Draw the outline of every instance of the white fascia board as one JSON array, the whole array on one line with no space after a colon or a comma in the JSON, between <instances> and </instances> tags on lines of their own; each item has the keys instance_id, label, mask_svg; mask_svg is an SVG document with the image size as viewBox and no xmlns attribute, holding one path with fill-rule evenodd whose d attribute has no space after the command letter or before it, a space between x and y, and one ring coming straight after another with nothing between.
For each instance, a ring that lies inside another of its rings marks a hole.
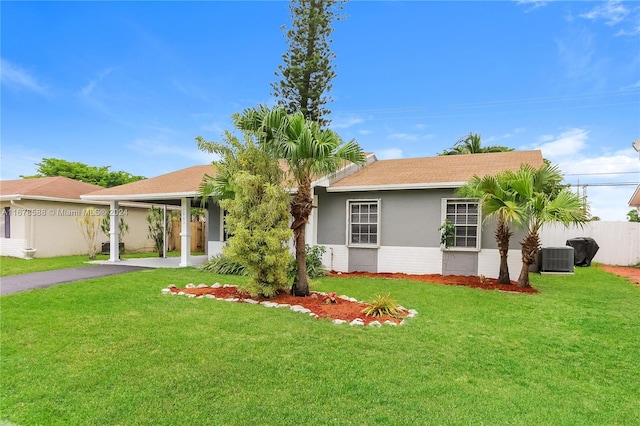
<instances>
[{"instance_id":1,"label":"white fascia board","mask_svg":"<svg viewBox=\"0 0 640 426\"><path fill-rule=\"evenodd\" d=\"M184 192L182 193L168 193L146 194L136 194L114 195L81 195L81 199L85 200L102 201L134 201L157 200L173 200L183 198L201 198L197 192Z\"/></svg>"},{"instance_id":2,"label":"white fascia board","mask_svg":"<svg viewBox=\"0 0 640 426\"><path fill-rule=\"evenodd\" d=\"M332 187L327 188L327 192L353 192L376 191L401 190L422 189L445 189L458 188L464 185L467 182L441 182L437 183L425 183L403 184L372 185L354 186Z\"/></svg>"},{"instance_id":3,"label":"white fascia board","mask_svg":"<svg viewBox=\"0 0 640 426\"><path fill-rule=\"evenodd\" d=\"M28 200L45 201L88 204L109 205L111 201L107 200L103 200L73 199L62 198L58 197L40 196L7 195L3 196L0 196L0 201L15 201ZM125 202L119 204L122 206L136 208L151 208L153 204L136 202Z\"/></svg>"}]
</instances>

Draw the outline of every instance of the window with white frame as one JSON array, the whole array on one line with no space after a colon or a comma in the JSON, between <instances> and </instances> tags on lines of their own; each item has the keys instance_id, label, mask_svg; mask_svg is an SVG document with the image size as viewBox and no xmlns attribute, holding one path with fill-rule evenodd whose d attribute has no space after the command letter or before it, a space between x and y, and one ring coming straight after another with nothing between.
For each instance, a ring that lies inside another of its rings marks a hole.
<instances>
[{"instance_id":1,"label":"window with white frame","mask_svg":"<svg viewBox=\"0 0 640 426\"><path fill-rule=\"evenodd\" d=\"M10 224L11 212L10 207L4 207L0 219L0 238L10 238L10 228L11 228Z\"/></svg>"},{"instance_id":2,"label":"window with white frame","mask_svg":"<svg viewBox=\"0 0 640 426\"><path fill-rule=\"evenodd\" d=\"M455 230L453 241L449 248L478 249L480 244L480 224L481 226L480 216L479 201L472 199L445 199L444 206L445 220L454 224Z\"/></svg>"},{"instance_id":3,"label":"window with white frame","mask_svg":"<svg viewBox=\"0 0 640 426\"><path fill-rule=\"evenodd\" d=\"M230 234L227 227L226 223L227 219L228 211L220 207L221 217L220 229L221 235L221 241L226 242L228 241L231 235Z\"/></svg>"},{"instance_id":4,"label":"window with white frame","mask_svg":"<svg viewBox=\"0 0 640 426\"><path fill-rule=\"evenodd\" d=\"M380 218L379 209L379 200L348 200L348 207L349 216L348 225L348 245L374 246L378 246L379 242L379 222Z\"/></svg>"}]
</instances>

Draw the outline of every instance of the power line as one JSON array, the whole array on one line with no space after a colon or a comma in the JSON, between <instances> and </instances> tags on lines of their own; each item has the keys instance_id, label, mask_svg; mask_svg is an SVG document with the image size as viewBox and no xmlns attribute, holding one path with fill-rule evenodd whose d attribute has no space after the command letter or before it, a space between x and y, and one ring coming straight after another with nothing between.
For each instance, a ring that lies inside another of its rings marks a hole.
<instances>
[{"instance_id":1,"label":"power line","mask_svg":"<svg viewBox=\"0 0 640 426\"><path fill-rule=\"evenodd\" d=\"M632 172L604 172L584 173L566 173L563 175L568 176L581 176L602 175L608 175L629 174L640 174L640 171L636 171Z\"/></svg>"},{"instance_id":2,"label":"power line","mask_svg":"<svg viewBox=\"0 0 640 426\"><path fill-rule=\"evenodd\" d=\"M576 184L572 183L568 183L568 185L573 186L579 187L598 186L627 186L632 185L636 186L640 184L639 182L616 182L612 183L578 183Z\"/></svg>"}]
</instances>

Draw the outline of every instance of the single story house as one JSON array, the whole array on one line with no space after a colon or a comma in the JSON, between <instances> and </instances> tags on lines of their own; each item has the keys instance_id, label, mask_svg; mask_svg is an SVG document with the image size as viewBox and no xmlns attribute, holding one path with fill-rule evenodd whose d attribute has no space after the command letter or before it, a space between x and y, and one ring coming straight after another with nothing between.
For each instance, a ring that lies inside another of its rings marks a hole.
<instances>
[{"instance_id":1,"label":"single story house","mask_svg":"<svg viewBox=\"0 0 640 426\"><path fill-rule=\"evenodd\" d=\"M317 186L314 193L317 198L317 243L327 249L324 260L325 266L335 271L401 272L412 274L432 274L481 275L497 277L499 269L499 254L494 235L496 221L483 222L481 209L478 200L458 197L454 192L474 175L482 176L508 170L516 170L524 163L538 168L544 163L540 150L398 159L375 161L366 167L325 187ZM516 232L512 240L512 249L509 253L509 265L513 280L517 277L521 263L519 243L524 235ZM447 219L455 225L454 243L448 248L441 246L439 228Z\"/></svg>"},{"instance_id":2,"label":"single story house","mask_svg":"<svg viewBox=\"0 0 640 426\"><path fill-rule=\"evenodd\" d=\"M525 163L539 168L543 163L541 150L479 154L384 160L377 160L374 154L369 154L364 168L349 164L333 175L320 178L313 182L314 210L307 226L307 244L323 246L327 249L323 259L324 267L337 271L403 272L414 274L431 273L498 276L499 255L494 236L495 222L483 222L481 210L477 200L457 197L454 191L475 175L495 174L504 170L516 170ZM215 176L215 169L210 165L192 167L153 178L83 195L84 200L109 202L113 210L120 202L127 201L180 205L183 217L187 217L190 206L203 206L198 196L198 188L205 175ZM204 202L207 213L207 254L211 256L220 253L225 243L223 212L213 199ZM519 242L524 235L516 233L513 238L509 258L512 277L516 278L520 268ZM440 245L440 227L445 220L451 220L456 227L454 244L446 249ZM189 247L189 230L183 219L182 247ZM181 266L190 266L190 254L185 249L181 254ZM111 250L117 250L117 246L112 239ZM118 260L112 251L112 261Z\"/></svg>"},{"instance_id":3,"label":"single story house","mask_svg":"<svg viewBox=\"0 0 640 426\"><path fill-rule=\"evenodd\" d=\"M36 257L47 257L86 254L89 248L75 219L84 214L85 209L90 208L97 209L93 212L103 218L109 210L109 203L81 200L81 194L95 191L103 187L60 176L0 181L0 256L26 257L25 249L35 249ZM126 251L150 251L153 245L147 237L146 226L146 217L148 213L148 205L130 204L121 206L121 215L129 226L129 232L124 238ZM98 228L98 251L102 242L110 241Z\"/></svg>"}]
</instances>

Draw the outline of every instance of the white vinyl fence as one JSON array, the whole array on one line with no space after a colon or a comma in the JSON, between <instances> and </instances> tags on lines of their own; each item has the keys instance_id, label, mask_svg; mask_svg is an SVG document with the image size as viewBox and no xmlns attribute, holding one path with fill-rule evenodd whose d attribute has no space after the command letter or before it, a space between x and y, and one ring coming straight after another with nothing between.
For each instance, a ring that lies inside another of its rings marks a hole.
<instances>
[{"instance_id":1,"label":"white vinyl fence","mask_svg":"<svg viewBox=\"0 0 640 426\"><path fill-rule=\"evenodd\" d=\"M634 265L640 263L640 223L626 222L607 222L595 221L585 224L583 228L574 226L566 228L562 225L554 224L544 226L540 232L542 247L558 247L565 246L568 239L580 237L589 237L594 239L598 245L599 249L593 261L605 264L616 265Z\"/></svg>"}]
</instances>

